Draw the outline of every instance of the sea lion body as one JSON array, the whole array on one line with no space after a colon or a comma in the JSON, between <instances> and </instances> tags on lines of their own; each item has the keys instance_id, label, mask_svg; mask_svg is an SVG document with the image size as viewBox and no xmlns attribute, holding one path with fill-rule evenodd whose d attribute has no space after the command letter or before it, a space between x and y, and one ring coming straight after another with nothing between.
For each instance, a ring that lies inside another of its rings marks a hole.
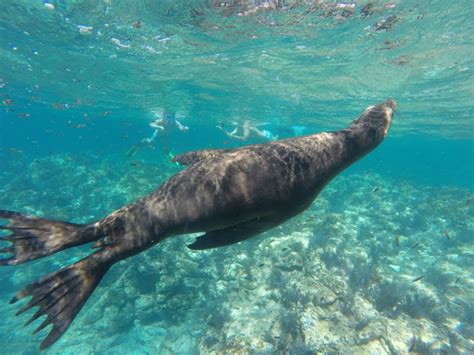
<instances>
[{"instance_id":1,"label":"sea lion body","mask_svg":"<svg viewBox=\"0 0 474 355\"><path fill-rule=\"evenodd\" d=\"M174 160L189 167L173 176L149 195L114 212L102 220L89 225L80 225L38 218L11 211L0 211L0 218L10 219L10 223L0 227L13 233L4 238L13 245L0 251L13 254L10 258L0 260L0 265L14 265L46 256L70 247L94 241L97 251L78 262L45 277L18 292L12 302L28 296L33 296L29 304L21 309L20 313L32 307L40 307L34 318L46 314L47 318L43 326L53 323L53 328L40 347L46 348L56 341L65 331L108 269L116 262L145 250L168 237L185 233L206 232L190 245L190 249L205 249L232 244L249 238L274 227L305 210L329 181L345 168L372 150L382 142L388 130L396 105L394 101L388 100L381 104L370 107L346 129L229 150L220 149L196 151L177 156Z\"/></svg>"},{"instance_id":2,"label":"sea lion body","mask_svg":"<svg viewBox=\"0 0 474 355\"><path fill-rule=\"evenodd\" d=\"M135 210L146 215L146 220L153 221L153 226L159 240L169 236L187 233L206 232L239 225L258 219L268 221L270 225L277 225L306 209L322 189L336 173L344 167L340 160L321 159L321 150L328 159L341 146L339 134L329 134L292 139L271 143L251 146L219 153L212 157L203 159L190 165L187 169L175 175L150 195L137 202L133 209L126 209L125 216ZM308 144L315 140L325 143L322 150L322 144Z\"/></svg>"},{"instance_id":3,"label":"sea lion body","mask_svg":"<svg viewBox=\"0 0 474 355\"><path fill-rule=\"evenodd\" d=\"M317 134L229 150L207 150L187 153L176 157L175 161L190 165L187 169L175 175L149 195L130 206L111 215L112 219L121 217L126 220L132 215L138 229L145 229L151 231L142 234L151 235L152 241L143 241L144 245L157 242L167 237L186 233L209 232L198 239L200 243L189 246L194 249L202 249L230 244L244 240L278 225L308 208L327 183L342 170L374 148L382 141L388 131L382 129L382 135L375 136L376 130L372 131L366 126L355 123L348 128L340 131ZM389 126L393 110L390 106L379 105L369 108L361 117L375 111L383 117L387 117L386 124ZM103 224L114 223L106 219Z\"/></svg>"}]
</instances>

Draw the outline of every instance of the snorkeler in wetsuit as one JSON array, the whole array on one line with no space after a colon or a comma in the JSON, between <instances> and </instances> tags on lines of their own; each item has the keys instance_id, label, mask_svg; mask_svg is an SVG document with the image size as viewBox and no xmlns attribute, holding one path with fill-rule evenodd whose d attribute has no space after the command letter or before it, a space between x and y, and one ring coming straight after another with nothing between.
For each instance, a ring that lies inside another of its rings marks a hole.
<instances>
[{"instance_id":1,"label":"snorkeler in wetsuit","mask_svg":"<svg viewBox=\"0 0 474 355\"><path fill-rule=\"evenodd\" d=\"M187 132L190 128L177 121L175 112L164 110L161 116L158 112L154 112L155 120L148 125L154 129L153 133L150 138L144 138L140 143L133 146L127 153L127 157L133 157L139 150L141 148L146 145L151 146L155 143L158 137L160 137L161 146L162 146L164 153L170 155L169 142L169 135L175 128L182 132Z\"/></svg>"},{"instance_id":2,"label":"snorkeler in wetsuit","mask_svg":"<svg viewBox=\"0 0 474 355\"><path fill-rule=\"evenodd\" d=\"M262 138L268 141L274 141L278 139L278 136L267 130L263 130L259 129L248 120L245 120L242 126L241 126L236 123L235 122L236 126L233 131L229 131L225 130L222 124L218 124L217 128L224 132L228 137L238 140L242 141L246 141L251 138L255 137L258 138ZM242 133L239 136L239 131Z\"/></svg>"}]
</instances>

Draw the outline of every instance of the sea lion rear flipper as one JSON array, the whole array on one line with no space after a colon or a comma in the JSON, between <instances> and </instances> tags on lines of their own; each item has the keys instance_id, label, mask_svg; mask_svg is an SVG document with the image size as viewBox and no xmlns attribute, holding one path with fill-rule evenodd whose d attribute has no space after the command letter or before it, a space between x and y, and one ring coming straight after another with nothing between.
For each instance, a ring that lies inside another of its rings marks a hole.
<instances>
[{"instance_id":1,"label":"sea lion rear flipper","mask_svg":"<svg viewBox=\"0 0 474 355\"><path fill-rule=\"evenodd\" d=\"M13 255L8 258L0 259L0 265L15 265L40 258L60 251L67 248L93 241L100 237L95 237L94 228L90 226L50 220L40 218L16 212L0 210L0 219L6 219L10 222L5 225L0 225L0 230L6 230L12 232L12 234L0 238L0 241L7 241L13 244L7 247L0 248L0 253L8 253Z\"/></svg>"},{"instance_id":2,"label":"sea lion rear flipper","mask_svg":"<svg viewBox=\"0 0 474 355\"><path fill-rule=\"evenodd\" d=\"M194 164L203 160L209 159L220 155L227 152L231 151L233 150L219 149L208 149L204 150L193 151L181 154L174 157L171 161L176 162L182 165L189 165Z\"/></svg>"},{"instance_id":3,"label":"sea lion rear flipper","mask_svg":"<svg viewBox=\"0 0 474 355\"><path fill-rule=\"evenodd\" d=\"M275 225L266 223L264 219L257 219L239 224L223 229L210 231L201 236L197 237L194 243L188 245L188 248L195 250L209 249L233 244L248 239L273 227Z\"/></svg>"},{"instance_id":4,"label":"sea lion rear flipper","mask_svg":"<svg viewBox=\"0 0 474 355\"><path fill-rule=\"evenodd\" d=\"M110 254L104 253L104 250L100 250L76 263L48 275L29 285L17 293L10 303L14 303L28 296L32 296L29 302L22 307L17 313L18 315L34 307L40 307L25 325L46 314L46 318L34 332L35 333L52 324L52 328L48 335L41 344L40 349L42 350L50 346L62 336L112 264Z\"/></svg>"}]
</instances>

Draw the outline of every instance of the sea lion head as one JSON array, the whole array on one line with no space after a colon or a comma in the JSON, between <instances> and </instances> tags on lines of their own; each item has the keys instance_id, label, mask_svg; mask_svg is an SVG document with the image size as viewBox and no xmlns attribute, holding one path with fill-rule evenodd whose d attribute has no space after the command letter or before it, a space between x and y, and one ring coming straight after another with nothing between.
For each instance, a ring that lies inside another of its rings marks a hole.
<instances>
[{"instance_id":1,"label":"sea lion head","mask_svg":"<svg viewBox=\"0 0 474 355\"><path fill-rule=\"evenodd\" d=\"M364 111L360 117L353 121L351 128L360 129L362 128L369 135L371 140L375 143L380 143L384 139L388 132L392 119L397 107L396 101L388 99L378 105L370 106Z\"/></svg>"}]
</instances>

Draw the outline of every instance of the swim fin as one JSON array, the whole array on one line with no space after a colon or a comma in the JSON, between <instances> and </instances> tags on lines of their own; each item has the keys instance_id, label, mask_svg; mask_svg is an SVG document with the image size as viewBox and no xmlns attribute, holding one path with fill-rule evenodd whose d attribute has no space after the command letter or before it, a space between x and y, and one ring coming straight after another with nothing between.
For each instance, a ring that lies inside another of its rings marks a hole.
<instances>
[{"instance_id":1,"label":"swim fin","mask_svg":"<svg viewBox=\"0 0 474 355\"><path fill-rule=\"evenodd\" d=\"M133 157L137 154L141 147L141 145L139 144L135 144L127 151L126 155L128 158L132 158Z\"/></svg>"}]
</instances>

